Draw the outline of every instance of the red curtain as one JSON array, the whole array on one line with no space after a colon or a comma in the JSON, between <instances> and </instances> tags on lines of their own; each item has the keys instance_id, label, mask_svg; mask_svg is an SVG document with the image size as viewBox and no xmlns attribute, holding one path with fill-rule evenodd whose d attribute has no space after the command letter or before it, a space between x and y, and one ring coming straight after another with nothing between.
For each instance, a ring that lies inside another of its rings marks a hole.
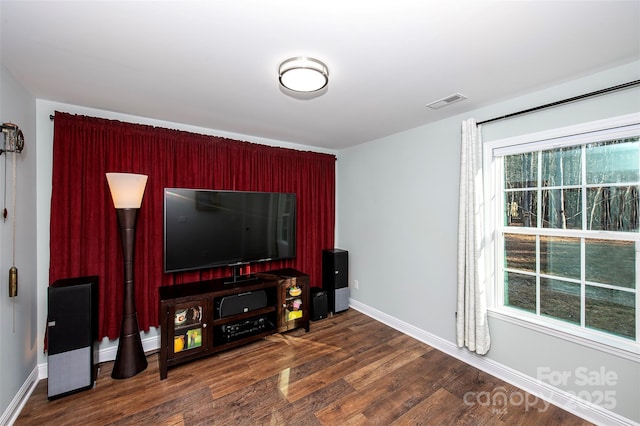
<instances>
[{"instance_id":1,"label":"red curtain","mask_svg":"<svg viewBox=\"0 0 640 426\"><path fill-rule=\"evenodd\" d=\"M158 287L231 275L231 269L223 268L168 274L163 273L163 192L165 187L282 192L297 193L297 258L252 266L252 272L291 266L310 275L312 286L321 286L321 250L334 246L335 204L335 156L275 147L143 125L56 112L54 129L52 190L50 232L50 283L62 278L95 275L100 277L99 314L100 337L118 338L121 317L123 280L122 251L116 214L105 176L105 172L125 172L145 174L149 176L137 223L134 264L134 277L138 318L142 331L158 325Z\"/></svg>"}]
</instances>

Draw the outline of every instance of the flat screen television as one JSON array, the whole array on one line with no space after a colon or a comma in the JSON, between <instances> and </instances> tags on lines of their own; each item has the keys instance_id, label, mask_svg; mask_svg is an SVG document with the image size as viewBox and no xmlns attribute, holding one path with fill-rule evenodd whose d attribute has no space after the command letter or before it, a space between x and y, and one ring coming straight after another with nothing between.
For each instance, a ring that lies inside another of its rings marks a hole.
<instances>
[{"instance_id":1,"label":"flat screen television","mask_svg":"<svg viewBox=\"0 0 640 426\"><path fill-rule=\"evenodd\" d=\"M290 193L228 191L178 188L164 188L164 269L166 273L226 266L237 266L258 262L294 258L296 254L296 194Z\"/></svg>"}]
</instances>

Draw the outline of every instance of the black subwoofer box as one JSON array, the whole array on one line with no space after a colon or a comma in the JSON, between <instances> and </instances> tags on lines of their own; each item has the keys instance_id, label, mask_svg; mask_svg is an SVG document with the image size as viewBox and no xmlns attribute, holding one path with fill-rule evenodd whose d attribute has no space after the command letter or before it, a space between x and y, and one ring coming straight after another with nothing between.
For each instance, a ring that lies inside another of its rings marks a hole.
<instances>
[{"instance_id":1,"label":"black subwoofer box","mask_svg":"<svg viewBox=\"0 0 640 426\"><path fill-rule=\"evenodd\" d=\"M310 320L315 321L328 317L328 307L327 292L321 288L313 287L311 290L311 315Z\"/></svg>"},{"instance_id":2,"label":"black subwoofer box","mask_svg":"<svg viewBox=\"0 0 640 426\"><path fill-rule=\"evenodd\" d=\"M47 348L48 388L48 398L51 399L67 395L81 390L90 389L94 386L97 377L98 355L98 276L93 276L57 280L48 289Z\"/></svg>"}]
</instances>

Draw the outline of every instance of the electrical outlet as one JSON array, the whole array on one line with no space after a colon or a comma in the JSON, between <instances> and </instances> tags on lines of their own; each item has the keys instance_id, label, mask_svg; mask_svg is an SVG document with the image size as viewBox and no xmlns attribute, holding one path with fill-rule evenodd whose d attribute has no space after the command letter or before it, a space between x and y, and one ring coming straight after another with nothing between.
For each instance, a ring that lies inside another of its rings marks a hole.
<instances>
[{"instance_id":1,"label":"electrical outlet","mask_svg":"<svg viewBox=\"0 0 640 426\"><path fill-rule=\"evenodd\" d=\"M357 289L359 288L359 281L356 279L355 278L353 282L354 284L354 288Z\"/></svg>"}]
</instances>

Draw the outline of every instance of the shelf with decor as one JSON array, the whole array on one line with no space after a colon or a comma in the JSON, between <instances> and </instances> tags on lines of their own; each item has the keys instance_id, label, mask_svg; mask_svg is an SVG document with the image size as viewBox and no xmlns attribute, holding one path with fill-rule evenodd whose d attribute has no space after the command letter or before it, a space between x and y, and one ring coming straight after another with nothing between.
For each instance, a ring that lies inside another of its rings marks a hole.
<instances>
[{"instance_id":1,"label":"shelf with decor","mask_svg":"<svg viewBox=\"0 0 640 426\"><path fill-rule=\"evenodd\" d=\"M309 320L310 316L309 311L309 291L309 277L306 275L290 276L283 279L280 285L280 299L282 303L279 307L279 326L278 331L282 332L302 327L309 331Z\"/></svg>"}]
</instances>

